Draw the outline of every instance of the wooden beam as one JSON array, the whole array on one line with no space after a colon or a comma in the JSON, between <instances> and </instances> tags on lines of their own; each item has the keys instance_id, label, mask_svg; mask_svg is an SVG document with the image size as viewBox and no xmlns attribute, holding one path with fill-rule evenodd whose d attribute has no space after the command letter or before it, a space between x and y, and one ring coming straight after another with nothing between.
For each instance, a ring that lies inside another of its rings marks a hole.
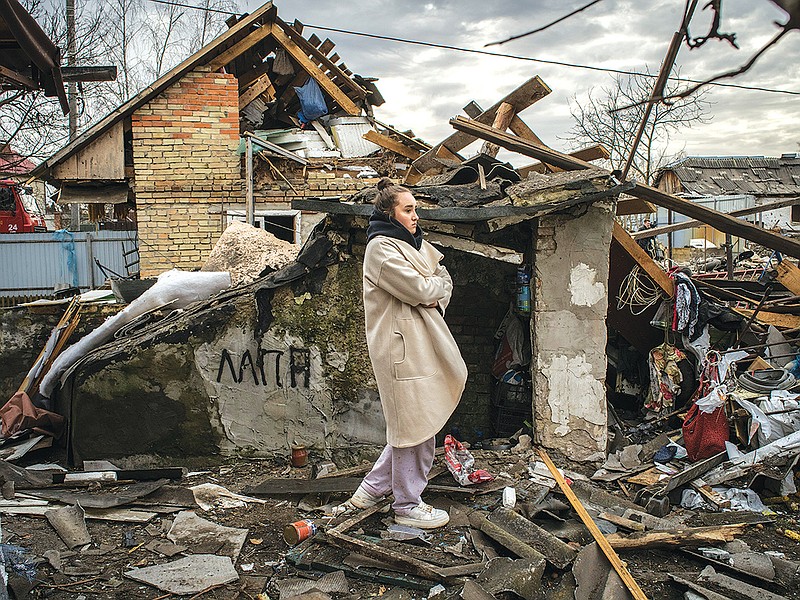
<instances>
[{"instance_id":1,"label":"wooden beam","mask_svg":"<svg viewBox=\"0 0 800 600\"><path fill-rule=\"evenodd\" d=\"M258 78L254 83L239 96L239 109L241 110L257 98L263 94L266 94L271 101L275 96L276 92L268 75L265 73Z\"/></svg>"},{"instance_id":2,"label":"wooden beam","mask_svg":"<svg viewBox=\"0 0 800 600\"><path fill-rule=\"evenodd\" d=\"M515 110L513 106L506 102L502 102L496 113L491 127L499 130L504 131L508 128L515 114ZM500 147L486 140L482 147L480 153L493 157L495 157L499 151Z\"/></svg>"},{"instance_id":3,"label":"wooden beam","mask_svg":"<svg viewBox=\"0 0 800 600\"><path fill-rule=\"evenodd\" d=\"M593 160L608 159L610 155L604 146L598 144L569 153L569 156L588 162ZM530 172L547 173L546 164L541 162L538 162L518 168L517 170L523 178L527 177ZM537 141L530 138L526 138L511 128L512 132L524 138L533 141ZM560 170L556 166L556 170Z\"/></svg>"},{"instance_id":4,"label":"wooden beam","mask_svg":"<svg viewBox=\"0 0 800 600\"><path fill-rule=\"evenodd\" d=\"M605 536L604 536L556 467L545 450L540 448L537 451L561 490L567 498L575 511L588 529L616 572L622 580L635 600L647 600L647 597L638 585Z\"/></svg>"},{"instance_id":5,"label":"wooden beam","mask_svg":"<svg viewBox=\"0 0 800 600\"><path fill-rule=\"evenodd\" d=\"M314 45L310 44L303 36L298 33L279 18L275 19L274 27L282 32L285 38L290 39L302 54L307 58L310 56L320 64L325 69L336 75L345 85L361 99L366 99L368 92L356 83L344 72L342 68L336 66L332 59L326 56L327 52L323 52ZM281 39L276 36L276 39Z\"/></svg>"},{"instance_id":6,"label":"wooden beam","mask_svg":"<svg viewBox=\"0 0 800 600\"><path fill-rule=\"evenodd\" d=\"M310 76L314 78L323 90L344 110L349 114L355 116L360 115L361 109L335 84L308 57L304 51L291 39L290 39L278 24L272 24L272 33L276 40L299 64Z\"/></svg>"},{"instance_id":7,"label":"wooden beam","mask_svg":"<svg viewBox=\"0 0 800 600\"><path fill-rule=\"evenodd\" d=\"M800 316L791 314L776 313L762 310L755 315L756 321L766 325L772 325L776 327L788 329L795 329L800 328ZM754 311L749 309L733 308L734 311L748 318L752 317Z\"/></svg>"},{"instance_id":8,"label":"wooden beam","mask_svg":"<svg viewBox=\"0 0 800 600\"><path fill-rule=\"evenodd\" d=\"M687 528L676 531L655 531L632 534L626 537L615 534L607 536L607 541L613 549L633 549L696 546L702 546L712 544L719 544L732 541L736 535L742 535L748 523L737 524L706 527Z\"/></svg>"},{"instance_id":9,"label":"wooden beam","mask_svg":"<svg viewBox=\"0 0 800 600\"><path fill-rule=\"evenodd\" d=\"M407 145L419 150L422 153L430 150L431 146L421 141L411 137L391 126L384 123L373 117L369 118L370 122L379 126L384 129L393 133L399 137Z\"/></svg>"},{"instance_id":10,"label":"wooden beam","mask_svg":"<svg viewBox=\"0 0 800 600\"><path fill-rule=\"evenodd\" d=\"M478 122L488 124L493 122L497 111L501 104L505 102L512 105L518 114L551 92L550 88L537 76L528 80L510 93L476 118ZM475 140L476 136L467 132L458 131L445 139L428 152L415 161L414 167L422 174L437 164L434 162L435 148L444 147L456 154Z\"/></svg>"},{"instance_id":11,"label":"wooden beam","mask_svg":"<svg viewBox=\"0 0 800 600\"><path fill-rule=\"evenodd\" d=\"M586 162L532 141L522 139L518 136L497 130L477 120L458 116L450 120L450 124L456 129L478 138L493 142L504 148L554 165L564 170L599 169L596 165Z\"/></svg>"},{"instance_id":12,"label":"wooden beam","mask_svg":"<svg viewBox=\"0 0 800 600\"><path fill-rule=\"evenodd\" d=\"M671 298L674 297L675 289L674 282L655 262L633 239L621 225L615 221L613 227L612 237L635 261L645 272L661 290Z\"/></svg>"},{"instance_id":13,"label":"wooden beam","mask_svg":"<svg viewBox=\"0 0 800 600\"><path fill-rule=\"evenodd\" d=\"M641 183L636 183L634 187L629 194L643 199L656 205L699 220L722 232L740 237L792 257L800 258L800 243L794 240L772 232L732 216L678 197Z\"/></svg>"},{"instance_id":14,"label":"wooden beam","mask_svg":"<svg viewBox=\"0 0 800 600\"><path fill-rule=\"evenodd\" d=\"M272 29L271 24L267 23L260 26L242 39L220 54L207 64L213 72L225 66L247 51L253 46L271 34Z\"/></svg>"},{"instance_id":15,"label":"wooden beam","mask_svg":"<svg viewBox=\"0 0 800 600\"><path fill-rule=\"evenodd\" d=\"M635 240L641 237L649 237L682 230L704 225L701 221L694 219L657 227L632 234ZM794 197L747 208L729 212L728 215L737 217L750 215L799 204L800 198Z\"/></svg>"},{"instance_id":16,"label":"wooden beam","mask_svg":"<svg viewBox=\"0 0 800 600\"><path fill-rule=\"evenodd\" d=\"M800 243L720 212L667 193L647 185L636 182L631 190L627 193L651 203L700 220L725 233L729 233L796 258L800 258ZM451 125L458 130L472 133L478 137L491 141L507 149L553 164L566 170L589 169L600 169L597 166L543 146L497 130L478 122L458 116L450 120Z\"/></svg>"},{"instance_id":17,"label":"wooden beam","mask_svg":"<svg viewBox=\"0 0 800 600\"><path fill-rule=\"evenodd\" d=\"M0 81L5 80L10 82L18 86L16 89L20 89L35 90L39 89L38 83L32 79L18 72L3 66L0 66Z\"/></svg>"},{"instance_id":18,"label":"wooden beam","mask_svg":"<svg viewBox=\"0 0 800 600\"><path fill-rule=\"evenodd\" d=\"M420 156L420 152L417 150L411 149L400 142L379 133L373 130L369 130L362 137L367 140L386 149L401 155L412 160Z\"/></svg>"},{"instance_id":19,"label":"wooden beam","mask_svg":"<svg viewBox=\"0 0 800 600\"><path fill-rule=\"evenodd\" d=\"M70 82L114 81L117 76L117 66L61 66L62 78L65 83Z\"/></svg>"}]
</instances>

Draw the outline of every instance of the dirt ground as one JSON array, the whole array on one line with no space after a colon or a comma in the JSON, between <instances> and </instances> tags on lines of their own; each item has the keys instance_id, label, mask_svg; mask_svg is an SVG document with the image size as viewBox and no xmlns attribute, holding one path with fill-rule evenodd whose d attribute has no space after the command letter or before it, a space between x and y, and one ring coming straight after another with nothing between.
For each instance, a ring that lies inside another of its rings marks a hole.
<instances>
[{"instance_id":1,"label":"dirt ground","mask_svg":"<svg viewBox=\"0 0 800 600\"><path fill-rule=\"evenodd\" d=\"M3 543L24 547L26 560L35 563L35 579L29 583L18 574L11 577L16 598L93 599L125 598L154 600L175 597L122 576L132 568L161 564L175 560L143 548L151 539L165 539L175 513L164 513L145 525L87 520L93 543L79 551L70 552L45 518L2 515ZM226 510L196 511L201 517L223 525L248 529L247 538L236 565L240 580L193 597L209 599L260 598L279 599L278 585L289 578L319 578L321 571L299 569L286 560L289 547L281 535L285 525L303 518L317 518L297 507L300 497L266 498L266 503ZM683 591L668 579L671 573L693 581L705 564L676 549L620 551L620 556L648 598L683 599ZM311 478L312 467L291 468L285 458L268 460L240 459L218 464L174 483L184 487L209 481L238 492L269 478ZM470 542L470 530L463 520L433 533L429 544L380 541L404 553L441 566L481 561L481 557ZM781 551L787 559L800 562L800 544L782 534L784 530L798 531L797 497L792 501L774 506L773 522L749 526L740 539L756 551ZM403 589L386 583L371 582L348 574L349 593L330 594L335 598L427 598L428 590ZM528 456L506 451L475 451L477 466L510 478L526 479ZM484 495L427 493L425 498L440 507L457 506L491 511L501 504L501 489ZM572 598L568 584L573 575L548 567L542 582L541 598ZM358 533L378 537L390 521L379 513L360 523ZM800 589L786 589L762 583L758 584L787 598L800 600ZM62 569L57 571L43 556L49 550L58 550ZM438 598L458 598L462 585L448 586ZM50 462L54 457L39 453L27 462ZM456 483L447 472L434 481L452 486ZM707 514L696 513L688 523L701 525ZM344 501L346 494L321 499L321 503ZM553 459L561 466L581 470L579 465L567 465L554 454ZM734 524L741 513L728 513L727 521ZM348 553L338 549L339 555L331 561L344 560ZM514 556L497 544L496 549L501 555ZM608 489L622 495L618 487ZM678 507L669 516L682 512Z\"/></svg>"}]
</instances>

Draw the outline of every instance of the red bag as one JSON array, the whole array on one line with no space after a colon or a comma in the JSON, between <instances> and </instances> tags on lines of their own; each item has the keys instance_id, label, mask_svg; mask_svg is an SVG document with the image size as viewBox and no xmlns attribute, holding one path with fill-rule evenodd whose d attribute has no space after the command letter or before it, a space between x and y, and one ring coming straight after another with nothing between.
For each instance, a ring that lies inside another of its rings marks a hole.
<instances>
[{"instance_id":1,"label":"red bag","mask_svg":"<svg viewBox=\"0 0 800 600\"><path fill-rule=\"evenodd\" d=\"M695 403L689 410L682 426L684 444L690 461L694 462L714 455L725 450L725 444L729 439L729 426L723 404L710 413L701 412Z\"/></svg>"}]
</instances>

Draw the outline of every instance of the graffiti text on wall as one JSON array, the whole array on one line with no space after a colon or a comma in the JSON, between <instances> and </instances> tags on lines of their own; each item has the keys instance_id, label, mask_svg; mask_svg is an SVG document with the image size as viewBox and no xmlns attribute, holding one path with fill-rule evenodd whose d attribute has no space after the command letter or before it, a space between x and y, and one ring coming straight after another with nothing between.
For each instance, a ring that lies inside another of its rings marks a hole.
<instances>
[{"instance_id":1,"label":"graffiti text on wall","mask_svg":"<svg viewBox=\"0 0 800 600\"><path fill-rule=\"evenodd\" d=\"M242 354L237 365L235 357L227 349L223 349L220 358L216 379L216 383L221 383L223 378L228 374L234 383L242 383L251 379L255 385L272 386L279 388L283 388L281 361L285 352L281 350L269 350L258 348L254 356L249 349ZM308 388L310 384L310 350L302 348L289 347L289 362L290 388L303 387Z\"/></svg>"}]
</instances>

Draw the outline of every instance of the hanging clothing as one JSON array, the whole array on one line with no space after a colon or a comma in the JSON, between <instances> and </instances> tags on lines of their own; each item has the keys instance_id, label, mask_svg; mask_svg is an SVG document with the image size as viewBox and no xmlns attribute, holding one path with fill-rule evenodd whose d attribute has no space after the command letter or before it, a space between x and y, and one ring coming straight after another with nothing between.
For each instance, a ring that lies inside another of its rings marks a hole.
<instances>
[{"instance_id":1,"label":"hanging clothing","mask_svg":"<svg viewBox=\"0 0 800 600\"><path fill-rule=\"evenodd\" d=\"M699 294L690 277L681 272L675 271L671 275L675 283L675 306L672 327L673 331L684 333L692 340L696 339L695 332L698 322L699 310L701 299Z\"/></svg>"},{"instance_id":2,"label":"hanging clothing","mask_svg":"<svg viewBox=\"0 0 800 600\"><path fill-rule=\"evenodd\" d=\"M652 349L649 354L648 361L650 372L650 390L645 404L646 408L659 412L666 409L671 409L678 394L680 394L683 377L677 362L685 359L684 353L674 346L665 343Z\"/></svg>"}]
</instances>

